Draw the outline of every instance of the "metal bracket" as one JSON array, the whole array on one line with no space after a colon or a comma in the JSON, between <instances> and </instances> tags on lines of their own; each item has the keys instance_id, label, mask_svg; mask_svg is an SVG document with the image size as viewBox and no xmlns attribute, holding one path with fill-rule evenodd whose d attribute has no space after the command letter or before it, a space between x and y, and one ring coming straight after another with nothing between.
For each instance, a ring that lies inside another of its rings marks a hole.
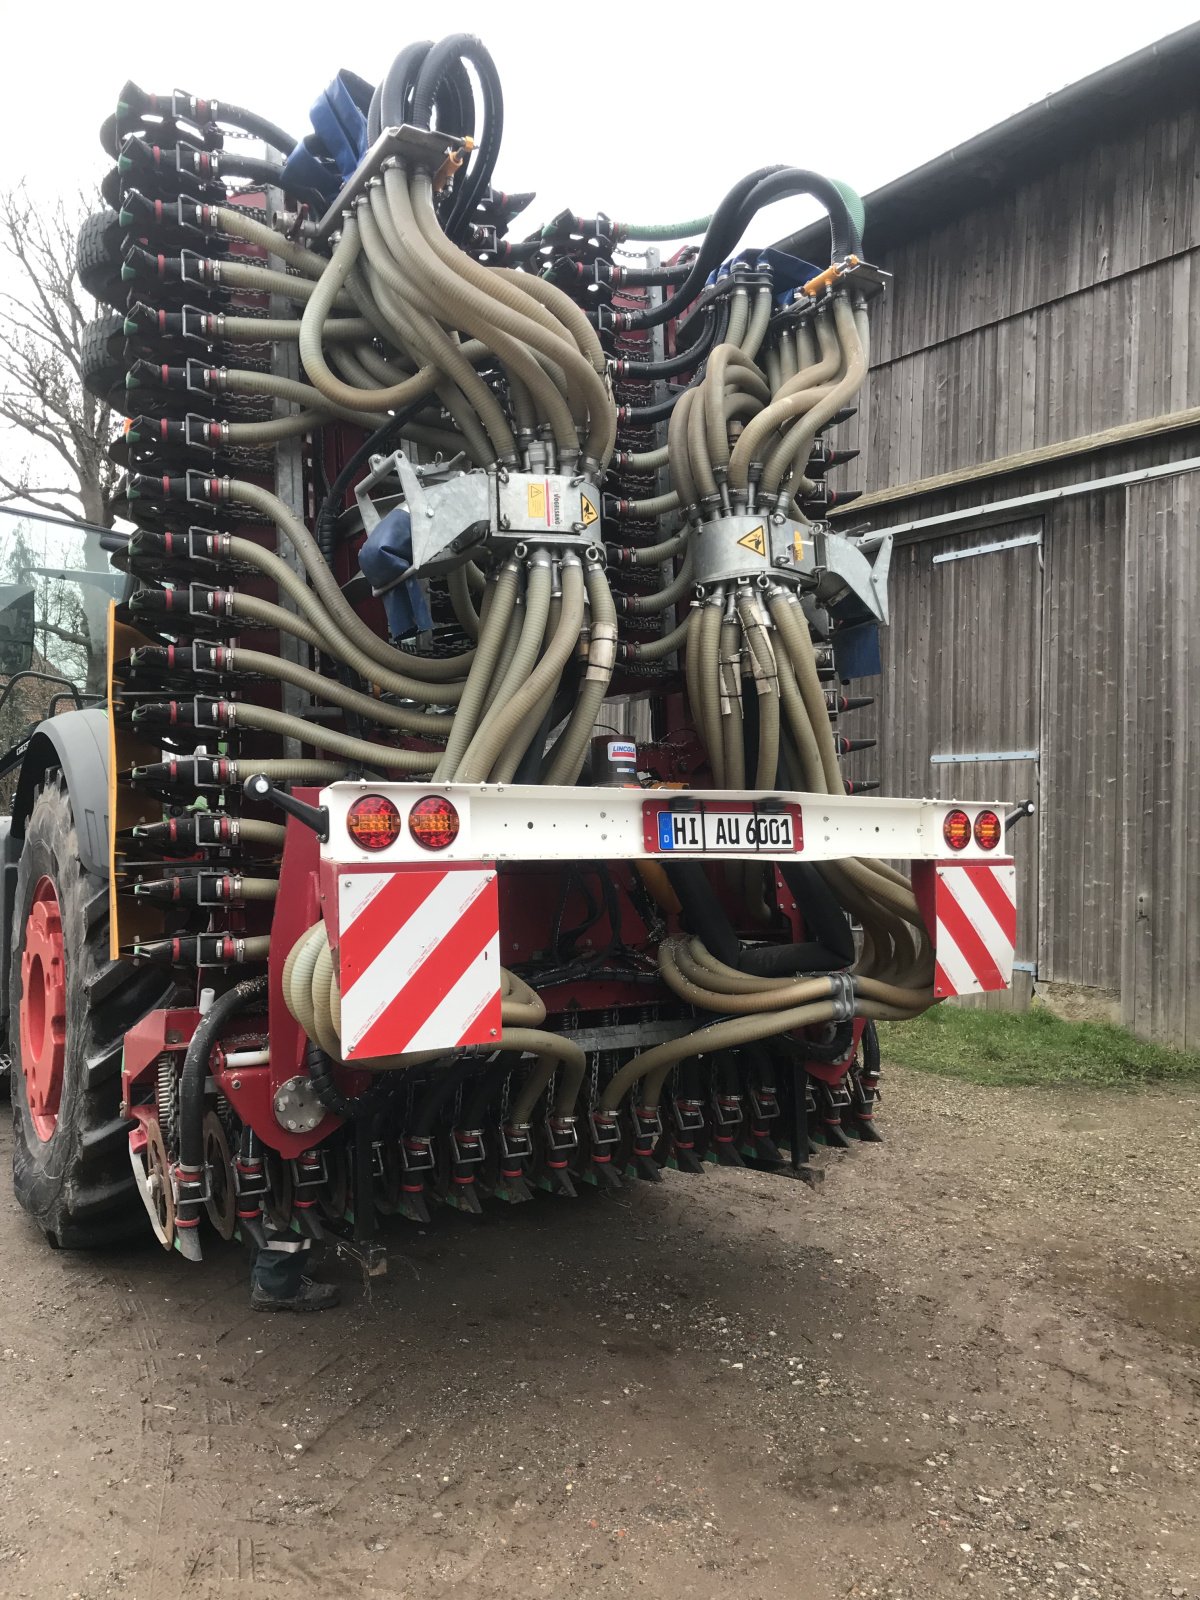
<instances>
[{"instance_id":1,"label":"metal bracket","mask_svg":"<svg viewBox=\"0 0 1200 1600\"><path fill-rule=\"evenodd\" d=\"M335 231L343 212L379 172L387 160L400 155L407 156L436 173L450 155L461 155L465 147L464 139L456 136L404 124L383 129L312 232L312 238L318 243L326 241Z\"/></svg>"}]
</instances>

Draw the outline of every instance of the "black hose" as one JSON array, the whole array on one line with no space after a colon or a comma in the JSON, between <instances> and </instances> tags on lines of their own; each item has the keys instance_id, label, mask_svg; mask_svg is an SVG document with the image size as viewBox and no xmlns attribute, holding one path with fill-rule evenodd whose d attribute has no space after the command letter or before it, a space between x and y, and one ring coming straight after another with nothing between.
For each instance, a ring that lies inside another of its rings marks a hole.
<instances>
[{"instance_id":1,"label":"black hose","mask_svg":"<svg viewBox=\"0 0 1200 1600\"><path fill-rule=\"evenodd\" d=\"M716 896L703 866L698 862L664 862L667 877L680 902L685 927L701 939L707 950L725 965L752 976L787 977L806 972L826 972L843 969L854 960L853 938L844 914L814 867L786 865L782 869L808 930L817 935L814 939L797 943L763 944L743 947L730 920Z\"/></svg>"},{"instance_id":2,"label":"black hose","mask_svg":"<svg viewBox=\"0 0 1200 1600\"><path fill-rule=\"evenodd\" d=\"M739 181L722 200L713 214L707 231L687 277L673 296L656 306L622 316L621 327L644 328L655 326L675 316L699 294L709 275L731 252L745 228L744 206L747 198L762 181L777 173L789 169L776 165L757 169Z\"/></svg>"},{"instance_id":3,"label":"black hose","mask_svg":"<svg viewBox=\"0 0 1200 1600\"><path fill-rule=\"evenodd\" d=\"M243 980L215 999L208 1011L201 1019L187 1049L181 1078L179 1110L179 1160L182 1167L198 1169L203 1165L203 1126L205 1089L211 1053L220 1031L230 1017L267 993L268 980L265 975Z\"/></svg>"},{"instance_id":4,"label":"black hose","mask_svg":"<svg viewBox=\"0 0 1200 1600\"><path fill-rule=\"evenodd\" d=\"M468 62L475 67L482 83L488 73L498 83L498 76L493 59L480 40L471 34L451 34L434 45L424 57L417 79L414 95L412 116L415 126L428 128L431 123L437 93L444 77L460 62Z\"/></svg>"},{"instance_id":5,"label":"black hose","mask_svg":"<svg viewBox=\"0 0 1200 1600\"><path fill-rule=\"evenodd\" d=\"M669 418L680 396L689 388L695 387L701 375L699 375L688 385L670 389L666 399L644 406L620 406L619 417L622 422L655 422Z\"/></svg>"},{"instance_id":6,"label":"black hose","mask_svg":"<svg viewBox=\"0 0 1200 1600\"><path fill-rule=\"evenodd\" d=\"M305 1053L305 1066L318 1098L327 1111L348 1121L372 1114L390 1097L396 1074L384 1073L363 1093L352 1097L344 1096L335 1083L331 1059L315 1042L309 1041Z\"/></svg>"},{"instance_id":7,"label":"black hose","mask_svg":"<svg viewBox=\"0 0 1200 1600\"><path fill-rule=\"evenodd\" d=\"M666 286L680 284L686 280L690 272L690 263L682 263L655 267L642 268L621 266L619 287Z\"/></svg>"},{"instance_id":8,"label":"black hose","mask_svg":"<svg viewBox=\"0 0 1200 1600\"><path fill-rule=\"evenodd\" d=\"M807 194L818 200L827 210L831 231L831 254L834 259L861 252L861 236L842 193L833 183L818 174L803 169L771 168L761 169L732 189L717 209L688 276L673 296L656 306L620 315L619 327L626 329L650 328L675 317L698 296L712 270L726 257L757 212L778 199Z\"/></svg>"},{"instance_id":9,"label":"black hose","mask_svg":"<svg viewBox=\"0 0 1200 1600\"><path fill-rule=\"evenodd\" d=\"M831 1040L819 1043L805 1035L795 1040L795 1049L801 1059L823 1064L831 1064L842 1061L850 1050L853 1037L853 1020L846 1020L835 1025Z\"/></svg>"},{"instance_id":10,"label":"black hose","mask_svg":"<svg viewBox=\"0 0 1200 1600\"><path fill-rule=\"evenodd\" d=\"M739 967L740 943L727 915L717 900L703 866L697 862L664 862L667 877L681 905L685 925L700 938L708 951L726 966Z\"/></svg>"},{"instance_id":11,"label":"black hose","mask_svg":"<svg viewBox=\"0 0 1200 1600\"><path fill-rule=\"evenodd\" d=\"M222 152L220 159L222 174L231 177L237 177L268 184L277 185L281 183L283 167L278 163L262 159Z\"/></svg>"},{"instance_id":12,"label":"black hose","mask_svg":"<svg viewBox=\"0 0 1200 1600\"><path fill-rule=\"evenodd\" d=\"M710 306L698 319L699 335L689 347L677 350L674 355L657 362L619 359L613 364L616 378L665 378L690 371L704 359L717 341L717 332L724 319Z\"/></svg>"},{"instance_id":13,"label":"black hose","mask_svg":"<svg viewBox=\"0 0 1200 1600\"><path fill-rule=\"evenodd\" d=\"M420 67L432 47L432 41L413 42L398 53L373 96L368 113L368 141L373 144L378 138L384 126L400 126L409 120L408 107Z\"/></svg>"},{"instance_id":14,"label":"black hose","mask_svg":"<svg viewBox=\"0 0 1200 1600\"><path fill-rule=\"evenodd\" d=\"M808 934L836 957L835 966L847 966L853 963L856 954L853 937L845 911L818 868L807 863L783 862L780 866L783 877L794 898Z\"/></svg>"},{"instance_id":15,"label":"black hose","mask_svg":"<svg viewBox=\"0 0 1200 1600\"><path fill-rule=\"evenodd\" d=\"M298 142L295 138L264 117L241 107L230 105L222 101L218 105L218 122L229 124L252 136L260 139L285 155L290 155Z\"/></svg>"}]
</instances>

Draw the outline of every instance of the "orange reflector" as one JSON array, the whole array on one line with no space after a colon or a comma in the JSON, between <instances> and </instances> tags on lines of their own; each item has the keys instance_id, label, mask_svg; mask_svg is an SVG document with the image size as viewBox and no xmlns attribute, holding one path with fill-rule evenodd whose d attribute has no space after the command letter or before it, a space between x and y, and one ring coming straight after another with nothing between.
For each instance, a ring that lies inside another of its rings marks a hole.
<instances>
[{"instance_id":1,"label":"orange reflector","mask_svg":"<svg viewBox=\"0 0 1200 1600\"><path fill-rule=\"evenodd\" d=\"M448 799L438 796L429 796L417 802L410 811L408 821L410 833L415 841L425 849L440 850L447 848L459 834L460 821L456 809Z\"/></svg>"},{"instance_id":2,"label":"orange reflector","mask_svg":"<svg viewBox=\"0 0 1200 1600\"><path fill-rule=\"evenodd\" d=\"M401 830L401 815L396 806L383 795L368 794L354 801L347 814L347 829L353 841L362 849L374 852L383 850L394 844Z\"/></svg>"},{"instance_id":3,"label":"orange reflector","mask_svg":"<svg viewBox=\"0 0 1200 1600\"><path fill-rule=\"evenodd\" d=\"M990 850L996 848L1002 837L1002 827L996 812L989 810L983 810L976 816L974 824L974 836L976 843L981 849Z\"/></svg>"},{"instance_id":4,"label":"orange reflector","mask_svg":"<svg viewBox=\"0 0 1200 1600\"><path fill-rule=\"evenodd\" d=\"M943 833L946 844L954 851L961 851L970 843L972 835L971 819L964 811L956 809L948 813L943 822Z\"/></svg>"}]
</instances>

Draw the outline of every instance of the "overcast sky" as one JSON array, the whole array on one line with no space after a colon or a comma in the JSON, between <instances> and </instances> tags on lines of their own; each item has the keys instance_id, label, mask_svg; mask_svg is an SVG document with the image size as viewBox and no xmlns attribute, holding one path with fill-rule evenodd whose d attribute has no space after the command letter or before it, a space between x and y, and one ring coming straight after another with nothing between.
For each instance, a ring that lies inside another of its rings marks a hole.
<instances>
[{"instance_id":1,"label":"overcast sky","mask_svg":"<svg viewBox=\"0 0 1200 1600\"><path fill-rule=\"evenodd\" d=\"M826 172L866 193L1039 99L1195 20L1194 0L1145 0L1133 7L1102 0L1085 11L1079 0L1010 0L1004 7L963 0L929 0L916 7L870 0L820 7L776 3L605 7L543 0L460 0L444 12L446 29L477 32L497 60L505 95L505 134L495 181L508 190L538 189L538 202L515 224L518 237L565 206L587 215L601 209L622 221L671 221L709 212L737 177L764 163L793 163ZM188 5L169 0L115 9L92 0L8 2L0 74L0 185L26 184L47 203L98 182L108 165L96 134L127 78L160 94L175 88L252 107L302 137L312 101L341 66L375 83L401 46L429 33L432 10L374 0ZM795 199L765 213L746 242L768 242L811 214ZM25 440L0 434L0 456L11 469L29 452ZM0 553L13 524L0 518Z\"/></svg>"},{"instance_id":2,"label":"overcast sky","mask_svg":"<svg viewBox=\"0 0 1200 1600\"><path fill-rule=\"evenodd\" d=\"M739 175L769 161L820 169L866 192L1069 83L1197 19L1194 0L1144 0L1135 6L1060 0L1011 0L1004 6L936 0L913 6L869 0L821 6L774 3L604 7L592 4L462 0L443 11L444 27L478 33L499 63L507 119L497 181L508 190L538 188L539 201L517 228L566 206L636 220L666 220L707 212ZM167 1L114 8L94 1L17 5L10 0L0 71L0 144L4 184L26 177L32 189L49 197L101 175L106 164L95 134L126 78L159 93L175 87L255 107L299 136L308 130L308 106L342 65L375 83L400 46L429 32L435 9L371 0L190 5ZM762 238L778 236L799 213L793 200L764 224Z\"/></svg>"}]
</instances>

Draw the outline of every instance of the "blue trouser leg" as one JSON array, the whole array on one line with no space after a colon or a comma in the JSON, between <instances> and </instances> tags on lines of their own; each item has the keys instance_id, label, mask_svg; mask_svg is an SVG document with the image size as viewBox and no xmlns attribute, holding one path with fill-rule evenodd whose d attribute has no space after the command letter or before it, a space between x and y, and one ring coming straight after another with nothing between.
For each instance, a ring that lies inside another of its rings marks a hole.
<instances>
[{"instance_id":1,"label":"blue trouser leg","mask_svg":"<svg viewBox=\"0 0 1200 1600\"><path fill-rule=\"evenodd\" d=\"M290 1298L298 1294L307 1265L311 1239L299 1238L289 1233L277 1235L268 1225L268 1236L266 1244L253 1253L251 1268L251 1285L272 1298Z\"/></svg>"}]
</instances>

